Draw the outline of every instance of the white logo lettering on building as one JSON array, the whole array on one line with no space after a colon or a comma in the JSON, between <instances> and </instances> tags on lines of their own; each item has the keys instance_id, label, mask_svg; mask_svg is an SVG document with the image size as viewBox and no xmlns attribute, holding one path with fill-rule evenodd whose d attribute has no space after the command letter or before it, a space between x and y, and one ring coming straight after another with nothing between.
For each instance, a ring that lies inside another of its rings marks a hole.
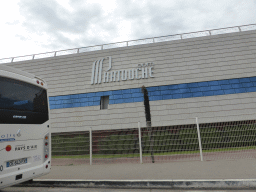
<instances>
[{"instance_id":1,"label":"white logo lettering on building","mask_svg":"<svg viewBox=\"0 0 256 192\"><path fill-rule=\"evenodd\" d=\"M130 80L138 79L154 78L153 73L154 65L152 62L139 64L134 68L128 69L124 69L113 71L111 71L112 67L112 59L110 56L108 57L97 60L93 63L92 69L91 84L99 84L103 83L116 82ZM103 61L108 59L108 63L109 65L107 70L103 72Z\"/></svg>"}]
</instances>

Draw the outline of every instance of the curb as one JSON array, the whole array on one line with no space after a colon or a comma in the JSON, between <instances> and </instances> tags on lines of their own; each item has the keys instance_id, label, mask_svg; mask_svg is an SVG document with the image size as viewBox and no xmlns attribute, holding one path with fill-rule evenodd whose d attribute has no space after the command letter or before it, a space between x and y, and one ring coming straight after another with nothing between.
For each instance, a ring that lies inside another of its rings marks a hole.
<instances>
[{"instance_id":1,"label":"curb","mask_svg":"<svg viewBox=\"0 0 256 192\"><path fill-rule=\"evenodd\" d=\"M69 180L39 179L35 179L31 182L26 182L15 186L22 187L53 187L86 188L112 188L143 189L256 189L256 179L229 179L197 180Z\"/></svg>"}]
</instances>

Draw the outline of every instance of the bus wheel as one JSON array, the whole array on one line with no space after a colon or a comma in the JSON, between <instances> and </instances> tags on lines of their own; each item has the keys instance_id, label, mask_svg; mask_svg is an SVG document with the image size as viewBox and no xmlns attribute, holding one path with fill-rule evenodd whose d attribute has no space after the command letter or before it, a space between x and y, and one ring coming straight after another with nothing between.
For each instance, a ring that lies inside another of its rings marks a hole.
<instances>
[{"instance_id":1,"label":"bus wheel","mask_svg":"<svg viewBox=\"0 0 256 192\"><path fill-rule=\"evenodd\" d=\"M30 183L33 183L33 179L27 181Z\"/></svg>"}]
</instances>

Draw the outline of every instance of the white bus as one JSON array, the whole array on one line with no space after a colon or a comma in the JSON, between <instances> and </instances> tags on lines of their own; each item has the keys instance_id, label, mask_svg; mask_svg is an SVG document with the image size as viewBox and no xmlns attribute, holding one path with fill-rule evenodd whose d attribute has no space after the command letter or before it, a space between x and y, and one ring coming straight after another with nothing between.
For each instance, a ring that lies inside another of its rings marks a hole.
<instances>
[{"instance_id":1,"label":"white bus","mask_svg":"<svg viewBox=\"0 0 256 192\"><path fill-rule=\"evenodd\" d=\"M47 94L47 85L45 81L29 73L5 66L0 66L0 189L26 181L31 180L36 177L44 175L50 172L51 164L51 138L49 114L49 104Z\"/></svg>"}]
</instances>

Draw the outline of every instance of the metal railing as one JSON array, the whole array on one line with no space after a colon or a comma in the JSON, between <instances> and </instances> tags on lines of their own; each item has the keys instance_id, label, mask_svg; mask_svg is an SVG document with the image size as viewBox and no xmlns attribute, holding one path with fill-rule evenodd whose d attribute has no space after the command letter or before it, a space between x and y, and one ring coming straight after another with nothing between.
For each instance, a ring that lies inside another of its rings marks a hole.
<instances>
[{"instance_id":1,"label":"metal railing","mask_svg":"<svg viewBox=\"0 0 256 192\"><path fill-rule=\"evenodd\" d=\"M252 30L256 30L256 24L249 24L251 25L246 25L231 27L215 29L194 32L188 33L179 34L164 36L149 38L119 42L107 44L98 45L86 47L76 48L72 49L62 50L50 52L22 56L7 58L0 59L0 64L7 63L9 63L21 61L38 59L52 57L60 56L65 55L82 53L86 52L102 50L115 48L132 46L137 45L155 43L178 40L207 36L223 34L228 33L240 32Z\"/></svg>"},{"instance_id":2,"label":"metal railing","mask_svg":"<svg viewBox=\"0 0 256 192\"><path fill-rule=\"evenodd\" d=\"M52 136L52 152L53 158L71 156L77 159L83 160L83 163L89 164L122 163L157 163L177 161L199 161L223 159L240 159L244 158L248 159L256 157L256 120L235 122L210 123L206 124L199 124L196 117L195 124L187 125L170 126L162 127L153 127L151 130L145 127L140 128L140 123L138 123L138 128L114 130L91 130L81 133L69 133Z\"/></svg>"}]
</instances>

